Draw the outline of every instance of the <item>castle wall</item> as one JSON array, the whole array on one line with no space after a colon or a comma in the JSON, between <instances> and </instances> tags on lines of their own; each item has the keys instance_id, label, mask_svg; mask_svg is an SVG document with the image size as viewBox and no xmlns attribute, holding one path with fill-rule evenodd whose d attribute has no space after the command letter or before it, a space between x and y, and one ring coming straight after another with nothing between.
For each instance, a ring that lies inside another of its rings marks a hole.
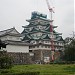
<instances>
[{"instance_id":1,"label":"castle wall","mask_svg":"<svg viewBox=\"0 0 75 75\"><path fill-rule=\"evenodd\" d=\"M34 54L33 59L33 61L36 61L34 62L38 64L43 63L50 63L51 57L51 51L49 50L35 50L31 52L35 53Z\"/></svg>"},{"instance_id":2,"label":"castle wall","mask_svg":"<svg viewBox=\"0 0 75 75\"><path fill-rule=\"evenodd\" d=\"M32 64L32 61L30 56L29 53L25 53L17 52L18 53L12 52L7 52L9 56L10 57L11 57L13 65L14 64Z\"/></svg>"}]
</instances>

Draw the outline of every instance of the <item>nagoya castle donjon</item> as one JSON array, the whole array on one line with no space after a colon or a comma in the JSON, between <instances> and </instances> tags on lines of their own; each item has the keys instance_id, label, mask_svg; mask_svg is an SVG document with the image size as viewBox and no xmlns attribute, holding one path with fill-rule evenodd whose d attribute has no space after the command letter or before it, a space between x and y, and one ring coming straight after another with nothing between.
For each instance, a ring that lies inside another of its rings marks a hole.
<instances>
[{"instance_id":1,"label":"nagoya castle donjon","mask_svg":"<svg viewBox=\"0 0 75 75\"><path fill-rule=\"evenodd\" d=\"M55 27L56 28L58 27L53 25L53 35L51 34L50 29L51 29L50 22L54 21L52 20L47 19L47 15L34 11L35 12L32 12L31 17L29 20L25 20L30 23L29 24L21 27L25 28L24 29L22 33L23 38L22 41L29 42L30 44L29 48L29 52L33 62L36 63L50 63L52 60L52 54L51 50L52 52L51 47L52 44L51 43L51 39L53 36L53 40L54 52L54 60L60 59L58 58L60 57L62 53L61 53L63 50L64 44L62 36L62 34L55 31Z\"/></svg>"}]
</instances>

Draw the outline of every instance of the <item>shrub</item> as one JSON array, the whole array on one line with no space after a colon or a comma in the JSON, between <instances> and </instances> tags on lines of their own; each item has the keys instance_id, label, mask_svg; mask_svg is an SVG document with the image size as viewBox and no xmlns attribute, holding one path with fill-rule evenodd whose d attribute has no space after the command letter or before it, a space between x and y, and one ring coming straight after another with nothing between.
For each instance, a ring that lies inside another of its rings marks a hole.
<instances>
[{"instance_id":1,"label":"shrub","mask_svg":"<svg viewBox=\"0 0 75 75\"><path fill-rule=\"evenodd\" d=\"M1 56L0 59L0 69L7 69L12 67L12 65L11 58L7 56Z\"/></svg>"},{"instance_id":2,"label":"shrub","mask_svg":"<svg viewBox=\"0 0 75 75\"><path fill-rule=\"evenodd\" d=\"M31 72L19 73L8 73L8 71L4 71L6 72L2 72L2 75L39 75L41 73L39 72Z\"/></svg>"}]
</instances>

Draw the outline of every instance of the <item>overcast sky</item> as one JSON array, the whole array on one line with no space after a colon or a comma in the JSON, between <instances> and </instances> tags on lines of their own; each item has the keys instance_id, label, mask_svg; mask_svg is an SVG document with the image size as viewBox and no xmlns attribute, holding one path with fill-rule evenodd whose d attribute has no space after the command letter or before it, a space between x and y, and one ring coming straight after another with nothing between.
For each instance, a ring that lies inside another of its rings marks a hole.
<instances>
[{"instance_id":1,"label":"overcast sky","mask_svg":"<svg viewBox=\"0 0 75 75\"><path fill-rule=\"evenodd\" d=\"M23 30L22 26L29 24L26 22L26 19L30 19L31 15L31 12L36 11L43 13L48 15L48 19L50 15L49 14L48 8L46 2L46 0L0 0L0 31L3 30L8 29L14 27L20 32L24 31ZM54 12L53 16L54 20L54 25L58 26L59 27L55 30L58 31L60 33L62 33L63 38L70 36L73 36L69 34L72 34L72 31L74 31L74 0L49 0L50 5L53 7L54 7L55 14Z\"/></svg>"}]
</instances>

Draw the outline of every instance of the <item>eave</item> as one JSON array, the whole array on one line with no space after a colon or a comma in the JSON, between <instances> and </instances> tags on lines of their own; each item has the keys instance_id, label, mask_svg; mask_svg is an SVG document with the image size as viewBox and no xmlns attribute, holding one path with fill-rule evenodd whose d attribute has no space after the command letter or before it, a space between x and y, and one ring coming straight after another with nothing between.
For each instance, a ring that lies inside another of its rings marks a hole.
<instances>
[{"instance_id":1,"label":"eave","mask_svg":"<svg viewBox=\"0 0 75 75\"><path fill-rule=\"evenodd\" d=\"M0 35L0 37L7 36L8 35L13 36L22 37L22 35L14 34L2 34L4 35Z\"/></svg>"},{"instance_id":2,"label":"eave","mask_svg":"<svg viewBox=\"0 0 75 75\"><path fill-rule=\"evenodd\" d=\"M53 22L53 20L45 19L40 17L38 18L26 20L28 22L34 22L36 20L40 19L44 21Z\"/></svg>"},{"instance_id":3,"label":"eave","mask_svg":"<svg viewBox=\"0 0 75 75\"><path fill-rule=\"evenodd\" d=\"M8 43L8 45L12 45L21 46L29 46L31 44L20 41L16 41L8 40L4 42Z\"/></svg>"},{"instance_id":4,"label":"eave","mask_svg":"<svg viewBox=\"0 0 75 75\"><path fill-rule=\"evenodd\" d=\"M53 28L57 28L59 26L53 26Z\"/></svg>"}]
</instances>

